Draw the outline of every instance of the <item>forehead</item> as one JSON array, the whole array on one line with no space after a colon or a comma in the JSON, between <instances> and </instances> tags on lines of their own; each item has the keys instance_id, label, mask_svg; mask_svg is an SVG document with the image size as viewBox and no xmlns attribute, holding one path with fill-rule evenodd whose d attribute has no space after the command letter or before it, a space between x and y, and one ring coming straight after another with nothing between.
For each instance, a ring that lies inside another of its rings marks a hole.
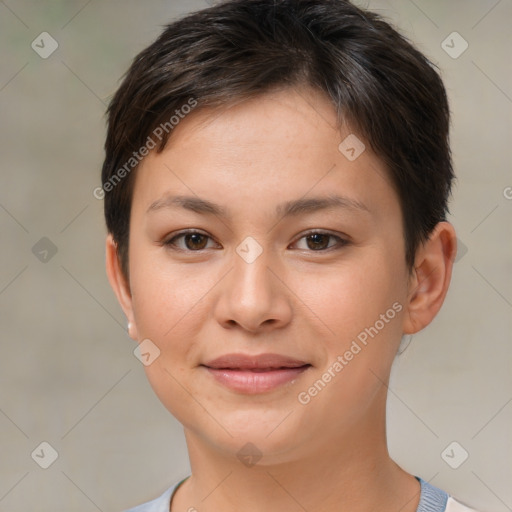
<instances>
[{"instance_id":1,"label":"forehead","mask_svg":"<svg viewBox=\"0 0 512 512\"><path fill-rule=\"evenodd\" d=\"M136 174L134 202L147 209L170 194L196 196L236 212L237 206L250 204L255 208L272 203L276 205L310 195L338 194L358 203L383 207L388 200L397 201L384 165L371 151L368 145L345 125L340 128L334 107L324 95L312 89L286 89L262 95L219 109L204 109L195 111L180 121L173 131L166 147L162 153L151 152L142 162Z\"/></svg>"}]
</instances>

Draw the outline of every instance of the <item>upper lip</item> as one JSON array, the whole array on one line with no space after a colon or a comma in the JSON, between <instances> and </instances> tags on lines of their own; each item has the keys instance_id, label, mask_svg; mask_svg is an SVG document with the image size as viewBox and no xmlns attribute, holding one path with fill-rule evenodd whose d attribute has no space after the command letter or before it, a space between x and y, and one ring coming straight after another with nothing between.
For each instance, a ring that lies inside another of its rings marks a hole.
<instances>
[{"instance_id":1,"label":"upper lip","mask_svg":"<svg viewBox=\"0 0 512 512\"><path fill-rule=\"evenodd\" d=\"M205 366L215 369L238 369L242 370L249 369L267 369L290 368L298 368L309 364L304 361L277 354L268 353L258 355L234 354L226 354L203 364Z\"/></svg>"}]
</instances>

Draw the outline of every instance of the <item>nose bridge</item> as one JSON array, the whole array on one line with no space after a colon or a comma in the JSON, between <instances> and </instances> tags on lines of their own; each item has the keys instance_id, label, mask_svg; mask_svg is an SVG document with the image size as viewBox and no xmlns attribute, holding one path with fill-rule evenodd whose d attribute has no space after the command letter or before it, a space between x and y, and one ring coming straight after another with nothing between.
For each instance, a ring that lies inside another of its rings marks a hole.
<instances>
[{"instance_id":1,"label":"nose bridge","mask_svg":"<svg viewBox=\"0 0 512 512\"><path fill-rule=\"evenodd\" d=\"M247 330L256 331L265 326L280 326L289 321L291 315L290 304L283 288L271 269L279 264L271 253L271 249L264 247L252 237L248 237L237 246L232 262L232 270L225 283L217 312L219 321L226 326L237 324Z\"/></svg>"},{"instance_id":2,"label":"nose bridge","mask_svg":"<svg viewBox=\"0 0 512 512\"><path fill-rule=\"evenodd\" d=\"M272 258L268 248L264 249L260 244L253 239L246 239L237 247L233 262L234 266L231 285L233 295L243 306L262 309L267 307L272 298L271 292L274 287L271 282L273 276L268 267L271 263Z\"/></svg>"}]
</instances>

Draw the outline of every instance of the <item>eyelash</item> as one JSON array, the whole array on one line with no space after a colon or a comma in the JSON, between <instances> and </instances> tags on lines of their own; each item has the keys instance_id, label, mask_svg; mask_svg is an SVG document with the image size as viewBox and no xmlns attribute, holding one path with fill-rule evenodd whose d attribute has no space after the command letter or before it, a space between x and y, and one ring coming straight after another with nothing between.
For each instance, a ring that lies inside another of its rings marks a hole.
<instances>
[{"instance_id":1,"label":"eyelash","mask_svg":"<svg viewBox=\"0 0 512 512\"><path fill-rule=\"evenodd\" d=\"M208 235L200 231L191 229L180 232L163 242L163 245L175 251L193 253L201 253L208 249L191 250L177 247L176 241L188 235L198 234L211 240L214 240ZM346 246L350 243L348 240L329 232L318 230L312 230L302 235L295 243L316 234L325 235L331 238L338 239L337 243L324 249L315 250L311 249L305 249L311 252L329 252L332 250L336 250Z\"/></svg>"}]
</instances>

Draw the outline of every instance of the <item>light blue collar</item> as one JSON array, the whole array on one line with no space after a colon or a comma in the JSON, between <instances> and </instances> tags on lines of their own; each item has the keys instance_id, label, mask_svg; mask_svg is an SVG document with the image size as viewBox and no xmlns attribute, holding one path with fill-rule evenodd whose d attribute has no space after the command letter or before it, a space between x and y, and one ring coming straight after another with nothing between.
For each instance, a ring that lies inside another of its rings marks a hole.
<instances>
[{"instance_id":1,"label":"light blue collar","mask_svg":"<svg viewBox=\"0 0 512 512\"><path fill-rule=\"evenodd\" d=\"M420 500L416 512L445 512L448 498L448 494L418 477L415 478L420 482L421 488ZM187 477L169 489L157 499L129 510L128 512L168 512L171 499L179 485L185 481Z\"/></svg>"},{"instance_id":2,"label":"light blue collar","mask_svg":"<svg viewBox=\"0 0 512 512\"><path fill-rule=\"evenodd\" d=\"M448 494L444 491L434 486L420 478L416 476L416 479L420 482L421 488L420 500L416 512L444 512L446 508L448 498Z\"/></svg>"}]
</instances>

